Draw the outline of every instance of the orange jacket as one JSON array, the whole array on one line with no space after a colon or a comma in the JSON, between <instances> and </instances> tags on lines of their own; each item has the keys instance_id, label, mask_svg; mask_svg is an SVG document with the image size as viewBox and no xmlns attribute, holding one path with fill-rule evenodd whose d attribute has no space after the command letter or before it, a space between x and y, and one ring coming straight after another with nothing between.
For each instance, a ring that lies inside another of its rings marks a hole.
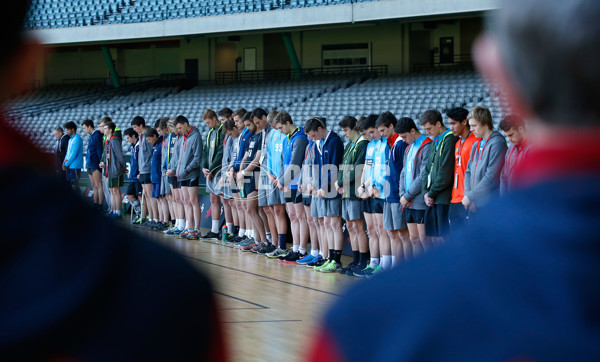
<instances>
[{"instance_id":1,"label":"orange jacket","mask_svg":"<svg viewBox=\"0 0 600 362\"><path fill-rule=\"evenodd\" d=\"M480 138L475 137L474 133L470 133L464 141L462 139L457 142L455 148L455 169L454 182L452 192L452 198L451 203L461 203L464 197L464 178L466 169L470 159L471 150L474 143L478 142Z\"/></svg>"}]
</instances>

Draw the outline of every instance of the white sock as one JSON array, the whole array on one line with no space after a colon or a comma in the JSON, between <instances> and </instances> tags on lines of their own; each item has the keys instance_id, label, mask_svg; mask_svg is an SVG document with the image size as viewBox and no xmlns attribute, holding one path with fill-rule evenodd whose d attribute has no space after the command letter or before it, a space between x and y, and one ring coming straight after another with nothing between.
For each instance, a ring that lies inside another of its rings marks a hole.
<instances>
[{"instance_id":1,"label":"white sock","mask_svg":"<svg viewBox=\"0 0 600 362\"><path fill-rule=\"evenodd\" d=\"M299 245L293 245L293 252L298 252L299 250Z\"/></svg>"},{"instance_id":2,"label":"white sock","mask_svg":"<svg viewBox=\"0 0 600 362\"><path fill-rule=\"evenodd\" d=\"M120 217L121 215L121 210L115 210L115 214L119 215Z\"/></svg>"},{"instance_id":3,"label":"white sock","mask_svg":"<svg viewBox=\"0 0 600 362\"><path fill-rule=\"evenodd\" d=\"M211 231L214 233L219 233L219 229L220 221L218 220L212 220L212 226Z\"/></svg>"},{"instance_id":4,"label":"white sock","mask_svg":"<svg viewBox=\"0 0 600 362\"><path fill-rule=\"evenodd\" d=\"M189 230L193 227L192 226L190 222L186 221L185 226L186 229Z\"/></svg>"},{"instance_id":5,"label":"white sock","mask_svg":"<svg viewBox=\"0 0 600 362\"><path fill-rule=\"evenodd\" d=\"M181 229L185 228L185 219L177 219L177 229L181 230Z\"/></svg>"},{"instance_id":6,"label":"white sock","mask_svg":"<svg viewBox=\"0 0 600 362\"><path fill-rule=\"evenodd\" d=\"M381 260L381 265L384 270L388 270L391 269L392 263L392 256L390 255L382 255Z\"/></svg>"},{"instance_id":7,"label":"white sock","mask_svg":"<svg viewBox=\"0 0 600 362\"><path fill-rule=\"evenodd\" d=\"M378 256L377 258L371 257L371 260L369 266L372 268L376 268L380 263L380 259Z\"/></svg>"},{"instance_id":8,"label":"white sock","mask_svg":"<svg viewBox=\"0 0 600 362\"><path fill-rule=\"evenodd\" d=\"M319 255L319 251L316 249L311 249L311 256L315 257Z\"/></svg>"},{"instance_id":9,"label":"white sock","mask_svg":"<svg viewBox=\"0 0 600 362\"><path fill-rule=\"evenodd\" d=\"M156 223L160 222L159 221L159 220L155 218L155 219L152 220ZM116 214L116 211L115 212Z\"/></svg>"},{"instance_id":10,"label":"white sock","mask_svg":"<svg viewBox=\"0 0 600 362\"><path fill-rule=\"evenodd\" d=\"M255 238L255 233L253 229L250 229L249 232L249 234L251 238Z\"/></svg>"},{"instance_id":11,"label":"white sock","mask_svg":"<svg viewBox=\"0 0 600 362\"><path fill-rule=\"evenodd\" d=\"M228 234L231 234L233 231L233 223L226 223L227 231Z\"/></svg>"},{"instance_id":12,"label":"white sock","mask_svg":"<svg viewBox=\"0 0 600 362\"><path fill-rule=\"evenodd\" d=\"M306 255L306 248L299 247L298 251L301 253L299 254Z\"/></svg>"},{"instance_id":13,"label":"white sock","mask_svg":"<svg viewBox=\"0 0 600 362\"><path fill-rule=\"evenodd\" d=\"M393 269L396 265L396 256L394 255L392 255L391 260L391 266Z\"/></svg>"},{"instance_id":14,"label":"white sock","mask_svg":"<svg viewBox=\"0 0 600 362\"><path fill-rule=\"evenodd\" d=\"M271 243L272 243L272 234L270 232L266 232L266 237L268 242Z\"/></svg>"},{"instance_id":15,"label":"white sock","mask_svg":"<svg viewBox=\"0 0 600 362\"><path fill-rule=\"evenodd\" d=\"M238 235L238 236L243 238L244 237L246 233L246 229L244 229L240 228Z\"/></svg>"}]
</instances>

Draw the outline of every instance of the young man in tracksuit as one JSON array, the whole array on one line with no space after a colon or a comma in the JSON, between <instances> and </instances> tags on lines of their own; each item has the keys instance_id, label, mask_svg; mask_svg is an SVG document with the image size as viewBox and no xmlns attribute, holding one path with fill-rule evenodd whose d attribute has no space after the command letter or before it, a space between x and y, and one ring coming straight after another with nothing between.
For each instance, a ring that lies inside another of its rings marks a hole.
<instances>
[{"instance_id":1,"label":"young man in tracksuit","mask_svg":"<svg viewBox=\"0 0 600 362\"><path fill-rule=\"evenodd\" d=\"M203 154L203 146L202 137L197 128L190 125L188 119L183 116L178 116L175 120L175 126L179 134L182 134L181 145L177 156L177 166L175 174L178 182L180 182L185 205L185 213L186 219L185 230L175 237L182 239L198 240L199 236L199 230L201 223L201 211L198 196L201 162Z\"/></svg>"},{"instance_id":2,"label":"young man in tracksuit","mask_svg":"<svg viewBox=\"0 0 600 362\"><path fill-rule=\"evenodd\" d=\"M102 185L102 180L101 171L99 167L99 164L103 154L103 135L99 130L95 130L93 121L88 119L82 122L82 128L89 136L86 158L86 166L88 174L93 190L93 199L94 205L97 209L102 210L104 201L104 193Z\"/></svg>"},{"instance_id":3,"label":"young man in tracksuit","mask_svg":"<svg viewBox=\"0 0 600 362\"><path fill-rule=\"evenodd\" d=\"M404 248L410 248L410 243L407 228L400 203L399 188L399 178L403 165L403 156L408 145L399 137L395 130L397 119L391 112L383 112L377 119L376 126L384 138L385 136L389 150L386 166L386 174L384 186L384 191L385 199L383 217L383 225L391 241L391 258L386 258L385 254L383 254L381 266L384 270L388 270L404 259Z\"/></svg>"},{"instance_id":4,"label":"young man in tracksuit","mask_svg":"<svg viewBox=\"0 0 600 362\"><path fill-rule=\"evenodd\" d=\"M344 147L341 138L334 131L328 131L323 121L317 118L312 118L307 121L305 125L305 131L309 137L319 141L318 145L321 155L319 188L317 192L317 196L324 201L320 205L319 216L323 216L325 228L326 237L328 237L329 257L328 261L320 267L315 267L316 271L324 272L328 273L333 272L342 267L341 258L343 243L343 232L341 226L341 215L342 209L341 196L335 190L339 167L342 161Z\"/></svg>"},{"instance_id":5,"label":"young man in tracksuit","mask_svg":"<svg viewBox=\"0 0 600 362\"><path fill-rule=\"evenodd\" d=\"M300 177L298 181L298 191L303 195L303 206L309 229L311 250L306 257L299 260L295 263L309 267L314 267L315 264L323 260L322 253L322 245L320 239L322 233L320 229L322 225L319 223L318 218L312 216L312 201L316 188L314 184L314 178L317 172L315 169L315 159L317 152L317 147L316 142L308 137L308 143L305 152L304 159L302 165Z\"/></svg>"},{"instance_id":6,"label":"young man in tracksuit","mask_svg":"<svg viewBox=\"0 0 600 362\"><path fill-rule=\"evenodd\" d=\"M506 153L505 163L500 178L500 191L501 195L506 195L512 189L515 176L514 172L525 159L529 151L529 145L527 139L527 132L525 126L524 120L520 117L516 115L508 115L500 122L499 127L504 133L510 143L512 144Z\"/></svg>"},{"instance_id":7,"label":"young man in tracksuit","mask_svg":"<svg viewBox=\"0 0 600 362\"><path fill-rule=\"evenodd\" d=\"M80 173L83 166L83 143L81 138L77 132L77 125L71 121L64 124L63 126L70 137L69 139L68 146L62 168L66 173L66 177L71 186L76 193L80 194L79 185Z\"/></svg>"},{"instance_id":8,"label":"young man in tracksuit","mask_svg":"<svg viewBox=\"0 0 600 362\"><path fill-rule=\"evenodd\" d=\"M278 128L286 137L283 143L283 171L276 182L278 189L284 192L285 196L286 209L290 218L293 240L293 244L292 251L283 257L283 262L294 263L303 259L307 256L306 248L309 236L309 230L303 203L302 193L298 191L298 183L301 173L301 168L303 163L308 140L303 128L294 125L291 116L286 112L282 112L276 118L275 122ZM285 236L281 231L279 237L280 237L279 250L285 250Z\"/></svg>"},{"instance_id":9,"label":"young man in tracksuit","mask_svg":"<svg viewBox=\"0 0 600 362\"><path fill-rule=\"evenodd\" d=\"M467 116L469 112L465 108L458 107L447 110L448 122L449 128L453 134L459 137L455 147L455 167L451 201L449 209L450 234L466 224L468 214L462 203L464 196L464 184L465 174L470 158L471 152L473 145L480 140L471 131L468 123Z\"/></svg>"},{"instance_id":10,"label":"young man in tracksuit","mask_svg":"<svg viewBox=\"0 0 600 362\"><path fill-rule=\"evenodd\" d=\"M221 207L218 185L221 172L223 153L223 140L224 136L222 132L222 126L216 114L211 108L204 111L202 118L209 129L206 138L206 143L202 159L202 172L206 179L206 191L210 194L211 206L211 214L212 222L210 231L201 237L203 239L220 239L219 229L220 225Z\"/></svg>"},{"instance_id":11,"label":"young man in tracksuit","mask_svg":"<svg viewBox=\"0 0 600 362\"><path fill-rule=\"evenodd\" d=\"M233 198L230 186L225 182L226 178L225 172L226 174L231 157L231 150L233 146L229 136L225 133L224 128L220 128L223 135L223 152L220 176L217 183L217 187L223 208L226 225L226 238L233 239L239 227L238 215ZM233 119L233 112L230 108L226 107L218 111L218 116L222 125L227 121ZM219 236L223 231L219 230Z\"/></svg>"},{"instance_id":12,"label":"young man in tracksuit","mask_svg":"<svg viewBox=\"0 0 600 362\"><path fill-rule=\"evenodd\" d=\"M139 197L141 197L143 190L138 178L139 172L138 166L139 142L138 134L131 128L127 128L124 133L126 139L131 145L131 153L129 175L129 183L126 195L136 215L131 222L136 225L141 223L141 218L142 212Z\"/></svg>"},{"instance_id":13,"label":"young man in tracksuit","mask_svg":"<svg viewBox=\"0 0 600 362\"><path fill-rule=\"evenodd\" d=\"M151 163L152 196L155 200L156 209L154 211L159 217L158 223L151 228L154 230L163 231L167 229L168 216L168 206L167 211L165 215L165 202L166 204L165 196L162 192L162 171L161 167L162 155L162 150L163 136L159 134L155 128L148 128L145 132L144 137L154 146Z\"/></svg>"},{"instance_id":14,"label":"young man in tracksuit","mask_svg":"<svg viewBox=\"0 0 600 362\"><path fill-rule=\"evenodd\" d=\"M236 127L237 141L233 146L232 155L232 161L227 174L228 179L232 189L235 204L238 211L238 218L240 225L239 235L231 240L235 245L239 245L239 243L247 240L250 236L252 224L245 212L245 202L242 198L240 192L240 185L237 184L237 172L239 172L241 163L246 152L248 143L253 134L246 126L244 122L245 115L252 113L247 111L243 108L238 108L233 114L233 119Z\"/></svg>"},{"instance_id":15,"label":"young man in tracksuit","mask_svg":"<svg viewBox=\"0 0 600 362\"><path fill-rule=\"evenodd\" d=\"M412 255L415 256L426 250L430 249L431 243L425 235L424 222L424 217L426 205L424 199L422 189L423 177L431 149L432 144L432 140L419 132L416 125L412 119L404 117L400 119L396 129L402 139L409 145L404 154L404 166L400 175L399 185L400 203L403 208L405 219L409 232L410 241L412 248Z\"/></svg>"},{"instance_id":16,"label":"young man in tracksuit","mask_svg":"<svg viewBox=\"0 0 600 362\"><path fill-rule=\"evenodd\" d=\"M152 197L151 166L151 160L153 151L153 147L145 138L144 133L147 128L144 117L137 116L132 119L131 124L132 128L138 133L140 146L139 147L138 161L139 175L139 179L144 192L143 199L146 206L148 217L148 221L144 220L145 216L143 208L142 211L142 225L146 226L155 226L158 222L158 215L154 215L155 206L153 205L154 201Z\"/></svg>"},{"instance_id":17,"label":"young man in tracksuit","mask_svg":"<svg viewBox=\"0 0 600 362\"><path fill-rule=\"evenodd\" d=\"M475 136L482 138L474 146L472 151L470 160L465 175L465 195L463 199L464 208L470 211L472 215L477 213L479 208L484 207L492 197L498 196L500 192L500 175L504 165L507 148L506 140L498 131L494 131L492 117L488 108L476 106L469 113L468 118L471 129Z\"/></svg>"},{"instance_id":18,"label":"young man in tracksuit","mask_svg":"<svg viewBox=\"0 0 600 362\"><path fill-rule=\"evenodd\" d=\"M434 244L440 244L449 233L449 220L448 216L449 206L451 200L454 176L455 146L459 138L444 126L442 116L438 110L428 110L423 113L421 117L420 122L426 132L432 139L434 144L429 157L423 178L422 190L427 207L425 211L425 232L426 236L431 237Z\"/></svg>"},{"instance_id":19,"label":"young man in tracksuit","mask_svg":"<svg viewBox=\"0 0 600 362\"><path fill-rule=\"evenodd\" d=\"M116 219L121 219L121 198L120 187L123 186L123 176L126 170L126 165L120 140L113 134L115 130L116 126L112 121L105 122L104 131L106 138L104 149L105 158L99 164L100 168L104 168L105 175L108 181L108 185L111 197L111 205L109 217Z\"/></svg>"},{"instance_id":20,"label":"young man in tracksuit","mask_svg":"<svg viewBox=\"0 0 600 362\"><path fill-rule=\"evenodd\" d=\"M337 191L342 197L342 216L346 223L351 243L353 254L353 261L346 266L337 270L339 273L353 276L354 269L360 270L365 269L368 261L368 239L365 231L363 214L362 209L362 201L357 195L357 187L361 182L360 178L362 174L368 142L356 129L357 120L352 116L345 116L338 124L349 141L344 150L342 162L338 174L338 179L335 185Z\"/></svg>"}]
</instances>

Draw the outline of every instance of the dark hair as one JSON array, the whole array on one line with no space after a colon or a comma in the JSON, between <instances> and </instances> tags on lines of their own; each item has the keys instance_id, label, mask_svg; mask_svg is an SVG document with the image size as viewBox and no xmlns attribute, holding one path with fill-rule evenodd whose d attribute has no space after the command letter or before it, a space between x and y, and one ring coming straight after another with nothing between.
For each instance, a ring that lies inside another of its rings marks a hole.
<instances>
[{"instance_id":1,"label":"dark hair","mask_svg":"<svg viewBox=\"0 0 600 362\"><path fill-rule=\"evenodd\" d=\"M111 121L112 123L112 119L110 117L106 116L105 116L100 119L99 124L105 123Z\"/></svg>"},{"instance_id":2,"label":"dark hair","mask_svg":"<svg viewBox=\"0 0 600 362\"><path fill-rule=\"evenodd\" d=\"M284 125L288 123L293 125L293 121L289 113L285 111L282 111L275 116L273 123L276 124L282 124Z\"/></svg>"},{"instance_id":3,"label":"dark hair","mask_svg":"<svg viewBox=\"0 0 600 362\"><path fill-rule=\"evenodd\" d=\"M131 124L133 126L138 126L145 127L146 125L145 119L144 118L140 116L137 116L132 119Z\"/></svg>"},{"instance_id":4,"label":"dark hair","mask_svg":"<svg viewBox=\"0 0 600 362\"><path fill-rule=\"evenodd\" d=\"M162 130L167 129L168 129L168 123L170 118L168 117L163 117L158 120L158 128Z\"/></svg>"},{"instance_id":5,"label":"dark hair","mask_svg":"<svg viewBox=\"0 0 600 362\"><path fill-rule=\"evenodd\" d=\"M381 113L377 119L376 123L376 127L382 126L389 127L391 124L395 127L397 123L397 119L391 112L387 111L382 113Z\"/></svg>"},{"instance_id":6,"label":"dark hair","mask_svg":"<svg viewBox=\"0 0 600 362\"><path fill-rule=\"evenodd\" d=\"M71 121L64 123L63 126L66 129L76 130L77 129L77 125L72 121Z\"/></svg>"},{"instance_id":7,"label":"dark hair","mask_svg":"<svg viewBox=\"0 0 600 362\"><path fill-rule=\"evenodd\" d=\"M175 120L174 124L176 125L179 124L189 124L189 122L187 118L184 116L180 115L176 117Z\"/></svg>"},{"instance_id":8,"label":"dark hair","mask_svg":"<svg viewBox=\"0 0 600 362\"><path fill-rule=\"evenodd\" d=\"M154 127L152 128L159 128L160 122L162 118L158 119L154 122Z\"/></svg>"},{"instance_id":9,"label":"dark hair","mask_svg":"<svg viewBox=\"0 0 600 362\"><path fill-rule=\"evenodd\" d=\"M81 124L83 126L94 128L94 122L91 120L89 119L84 120Z\"/></svg>"},{"instance_id":10,"label":"dark hair","mask_svg":"<svg viewBox=\"0 0 600 362\"><path fill-rule=\"evenodd\" d=\"M203 113L202 118L204 120L208 119L217 118L217 115L214 110L210 109L206 109Z\"/></svg>"},{"instance_id":11,"label":"dark hair","mask_svg":"<svg viewBox=\"0 0 600 362\"><path fill-rule=\"evenodd\" d=\"M230 108L226 107L220 110L219 109L218 116L221 117L228 117L226 118L232 117L233 112Z\"/></svg>"},{"instance_id":12,"label":"dark hair","mask_svg":"<svg viewBox=\"0 0 600 362\"><path fill-rule=\"evenodd\" d=\"M106 121L105 123L105 127L106 127L112 130L113 133L116 129L116 124L114 122L110 121Z\"/></svg>"},{"instance_id":13,"label":"dark hair","mask_svg":"<svg viewBox=\"0 0 600 362\"><path fill-rule=\"evenodd\" d=\"M367 117L363 116L360 116L356 123L356 124L354 129L360 132L365 130L364 126L365 120L366 122Z\"/></svg>"},{"instance_id":14,"label":"dark hair","mask_svg":"<svg viewBox=\"0 0 600 362\"><path fill-rule=\"evenodd\" d=\"M437 110L427 110L421 115L420 120L420 124L424 126L424 125L428 123L435 126L439 121L444 126L443 121L441 113Z\"/></svg>"},{"instance_id":15,"label":"dark hair","mask_svg":"<svg viewBox=\"0 0 600 362\"><path fill-rule=\"evenodd\" d=\"M352 130L354 130L356 126L357 121L355 117L348 115L344 117L338 124L341 128L349 128Z\"/></svg>"},{"instance_id":16,"label":"dark hair","mask_svg":"<svg viewBox=\"0 0 600 362\"><path fill-rule=\"evenodd\" d=\"M237 117L243 118L244 116L247 112L244 108L240 108L233 112L232 117L239 116Z\"/></svg>"},{"instance_id":17,"label":"dark hair","mask_svg":"<svg viewBox=\"0 0 600 362\"><path fill-rule=\"evenodd\" d=\"M446 115L450 118L458 122L461 122L467 120L467 116L469 112L469 111L461 107L456 107L450 109L446 111Z\"/></svg>"},{"instance_id":18,"label":"dark hair","mask_svg":"<svg viewBox=\"0 0 600 362\"><path fill-rule=\"evenodd\" d=\"M413 119L412 119L408 117L403 117L399 119L397 124L395 128L395 132L400 133L408 133L412 131L412 129L414 129L418 131L418 129Z\"/></svg>"},{"instance_id":19,"label":"dark hair","mask_svg":"<svg viewBox=\"0 0 600 362\"><path fill-rule=\"evenodd\" d=\"M248 121L252 122L252 114L254 113L250 112L246 112L243 117L242 120L242 122Z\"/></svg>"},{"instance_id":20,"label":"dark hair","mask_svg":"<svg viewBox=\"0 0 600 362\"><path fill-rule=\"evenodd\" d=\"M512 128L516 130L521 127L525 127L525 124L523 119L517 115L511 114L502 119L499 125L499 128L503 131L508 131Z\"/></svg>"},{"instance_id":21,"label":"dark hair","mask_svg":"<svg viewBox=\"0 0 600 362\"><path fill-rule=\"evenodd\" d=\"M326 125L325 122L318 117L312 117L305 122L304 129L305 133L307 133L313 131L318 131L319 128L326 129Z\"/></svg>"},{"instance_id":22,"label":"dark hair","mask_svg":"<svg viewBox=\"0 0 600 362\"><path fill-rule=\"evenodd\" d=\"M252 119L255 117L259 119L262 119L263 116L267 116L268 113L262 108L257 108L252 111Z\"/></svg>"},{"instance_id":23,"label":"dark hair","mask_svg":"<svg viewBox=\"0 0 600 362\"><path fill-rule=\"evenodd\" d=\"M222 132L224 133L233 129L233 128L237 128L235 121L231 120L228 120L223 123L223 128Z\"/></svg>"},{"instance_id":24,"label":"dark hair","mask_svg":"<svg viewBox=\"0 0 600 362\"><path fill-rule=\"evenodd\" d=\"M149 128L144 131L144 135L146 138L151 137L158 137L158 133L155 128Z\"/></svg>"},{"instance_id":25,"label":"dark hair","mask_svg":"<svg viewBox=\"0 0 600 362\"><path fill-rule=\"evenodd\" d=\"M371 115L367 116L363 124L363 128L366 129L372 128L376 128L376 124L378 117L376 114L369 114Z\"/></svg>"},{"instance_id":26,"label":"dark hair","mask_svg":"<svg viewBox=\"0 0 600 362\"><path fill-rule=\"evenodd\" d=\"M62 127L58 126L54 128L54 131L61 132L59 133L64 133L64 131Z\"/></svg>"},{"instance_id":27,"label":"dark hair","mask_svg":"<svg viewBox=\"0 0 600 362\"><path fill-rule=\"evenodd\" d=\"M124 132L124 134L125 136L134 137L138 138L138 134L132 129L134 128L127 128Z\"/></svg>"}]
</instances>

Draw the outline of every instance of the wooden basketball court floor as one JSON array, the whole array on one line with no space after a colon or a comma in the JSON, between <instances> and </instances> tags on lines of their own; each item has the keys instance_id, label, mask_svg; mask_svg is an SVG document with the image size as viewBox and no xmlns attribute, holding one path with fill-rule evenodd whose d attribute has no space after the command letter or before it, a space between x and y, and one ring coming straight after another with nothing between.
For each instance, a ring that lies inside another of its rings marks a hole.
<instances>
[{"instance_id":1,"label":"wooden basketball court floor","mask_svg":"<svg viewBox=\"0 0 600 362\"><path fill-rule=\"evenodd\" d=\"M232 361L305 361L312 335L316 334L322 316L330 304L338 299L340 294L347 287L359 282L367 282L337 273L320 273L301 265L287 264L252 253L240 251L231 245L216 240L202 241L181 240L171 236L167 236L160 232L150 231L137 227L130 227L184 255L190 262L208 275L214 284L219 308L222 316L228 347ZM343 256L344 266L351 258Z\"/></svg>"}]
</instances>

